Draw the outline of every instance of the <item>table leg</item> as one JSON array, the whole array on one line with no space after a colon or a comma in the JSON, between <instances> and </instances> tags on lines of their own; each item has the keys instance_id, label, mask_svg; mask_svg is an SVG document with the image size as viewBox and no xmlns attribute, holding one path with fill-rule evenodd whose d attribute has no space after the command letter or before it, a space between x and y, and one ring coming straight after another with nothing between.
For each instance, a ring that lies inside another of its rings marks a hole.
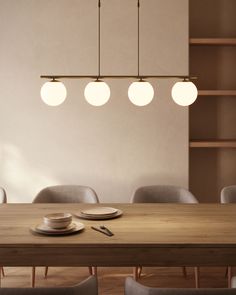
<instances>
[{"instance_id":1,"label":"table leg","mask_svg":"<svg viewBox=\"0 0 236 295\"><path fill-rule=\"evenodd\" d=\"M36 267L32 267L31 276L31 287L34 288L35 286L35 277Z\"/></svg>"},{"instance_id":2,"label":"table leg","mask_svg":"<svg viewBox=\"0 0 236 295\"><path fill-rule=\"evenodd\" d=\"M186 267L182 267L182 271L185 278L187 277L187 272Z\"/></svg>"},{"instance_id":3,"label":"table leg","mask_svg":"<svg viewBox=\"0 0 236 295\"><path fill-rule=\"evenodd\" d=\"M228 288L231 288L231 284L232 272L232 267L228 267L227 269L229 270L227 271L228 277Z\"/></svg>"},{"instance_id":4,"label":"table leg","mask_svg":"<svg viewBox=\"0 0 236 295\"><path fill-rule=\"evenodd\" d=\"M195 281L195 288L199 288L200 286L200 282L199 271L199 267L194 267Z\"/></svg>"}]
</instances>

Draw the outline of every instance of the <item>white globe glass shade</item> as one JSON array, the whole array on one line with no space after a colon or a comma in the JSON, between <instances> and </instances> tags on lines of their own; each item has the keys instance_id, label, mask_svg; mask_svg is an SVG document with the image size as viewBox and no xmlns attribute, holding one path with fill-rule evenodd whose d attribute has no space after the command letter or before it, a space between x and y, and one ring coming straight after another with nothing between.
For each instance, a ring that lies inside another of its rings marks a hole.
<instances>
[{"instance_id":1,"label":"white globe glass shade","mask_svg":"<svg viewBox=\"0 0 236 295\"><path fill-rule=\"evenodd\" d=\"M144 106L149 104L152 100L154 96L154 90L152 86L149 82L143 81L137 81L139 82L134 82L129 86L128 93L129 100L135 105L138 106Z\"/></svg>"},{"instance_id":2,"label":"white globe glass shade","mask_svg":"<svg viewBox=\"0 0 236 295\"><path fill-rule=\"evenodd\" d=\"M185 81L181 82L176 82L172 88L172 97L176 104L180 105L181 106L188 106L195 102L195 99L196 101L198 95L198 91L196 87L192 82L188 81Z\"/></svg>"},{"instance_id":3,"label":"white globe glass shade","mask_svg":"<svg viewBox=\"0 0 236 295\"><path fill-rule=\"evenodd\" d=\"M63 103L66 98L67 94L67 91L65 86L62 82L58 81L51 81L43 84L43 85L41 88L41 97L45 104L49 105L50 106L57 106Z\"/></svg>"},{"instance_id":4,"label":"white globe glass shade","mask_svg":"<svg viewBox=\"0 0 236 295\"><path fill-rule=\"evenodd\" d=\"M89 82L85 88L84 93L85 98L88 103L94 106L101 106L108 102L108 101L110 97L110 89L108 85L105 82L101 81L95 81L93 82Z\"/></svg>"}]
</instances>

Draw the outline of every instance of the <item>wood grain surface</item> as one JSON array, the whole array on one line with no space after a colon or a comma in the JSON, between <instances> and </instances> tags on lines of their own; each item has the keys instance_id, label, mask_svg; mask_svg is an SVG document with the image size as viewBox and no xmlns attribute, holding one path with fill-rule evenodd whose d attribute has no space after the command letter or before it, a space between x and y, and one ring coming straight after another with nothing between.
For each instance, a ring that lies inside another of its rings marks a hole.
<instances>
[{"instance_id":1,"label":"wood grain surface","mask_svg":"<svg viewBox=\"0 0 236 295\"><path fill-rule=\"evenodd\" d=\"M235 46L236 44L236 38L190 38L189 43L192 45L224 45Z\"/></svg>"},{"instance_id":2,"label":"wood grain surface","mask_svg":"<svg viewBox=\"0 0 236 295\"><path fill-rule=\"evenodd\" d=\"M83 209L98 206L85 204L2 204L0 208L0 261L3 266L26 266L35 265L42 266L46 265L55 266L132 266L136 265L151 266L213 266L236 265L236 204L109 204L104 206L112 206L121 209L124 213L122 217L113 220L97 221L79 220L85 224L85 230L79 234L61 237L51 237L32 234L29 229L32 225L40 223L44 215L49 213L64 212L76 213ZM103 224L110 228L115 235L110 237L104 235L91 229L91 225L98 226Z\"/></svg>"}]
</instances>

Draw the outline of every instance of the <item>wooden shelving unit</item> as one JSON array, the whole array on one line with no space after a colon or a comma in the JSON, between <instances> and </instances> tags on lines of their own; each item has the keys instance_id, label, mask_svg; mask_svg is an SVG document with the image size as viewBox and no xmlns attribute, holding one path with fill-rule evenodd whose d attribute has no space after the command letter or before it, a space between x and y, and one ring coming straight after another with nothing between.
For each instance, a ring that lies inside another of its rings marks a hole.
<instances>
[{"instance_id":1,"label":"wooden shelving unit","mask_svg":"<svg viewBox=\"0 0 236 295\"><path fill-rule=\"evenodd\" d=\"M189 187L191 192L198 198L199 202L219 202L221 189L226 186L236 184L236 82L235 78L236 34L236 20L235 16L236 4L236 0L206 0L202 1L196 0L189 0L190 9L189 28L190 35L189 39L190 75L197 76L196 85L199 90L199 96L196 102L190 106L189 113Z\"/></svg>"},{"instance_id":2,"label":"wooden shelving unit","mask_svg":"<svg viewBox=\"0 0 236 295\"><path fill-rule=\"evenodd\" d=\"M236 96L236 90L198 90L198 95L201 96Z\"/></svg>"},{"instance_id":3,"label":"wooden shelving unit","mask_svg":"<svg viewBox=\"0 0 236 295\"><path fill-rule=\"evenodd\" d=\"M236 38L190 38L190 42L189 40L190 45L217 45L221 46L223 45L232 46L236 46Z\"/></svg>"},{"instance_id":4,"label":"wooden shelving unit","mask_svg":"<svg viewBox=\"0 0 236 295\"><path fill-rule=\"evenodd\" d=\"M223 140L215 139L217 140L191 140L189 145L191 149L192 148L236 148L236 139L228 140L229 139Z\"/></svg>"},{"instance_id":5,"label":"wooden shelving unit","mask_svg":"<svg viewBox=\"0 0 236 295\"><path fill-rule=\"evenodd\" d=\"M199 140L190 140L189 145L190 148L236 148L236 139L229 139L221 140L217 139L207 140L197 139ZM198 93L199 96L211 96L215 97L218 96L236 96L236 90L199 90Z\"/></svg>"}]
</instances>

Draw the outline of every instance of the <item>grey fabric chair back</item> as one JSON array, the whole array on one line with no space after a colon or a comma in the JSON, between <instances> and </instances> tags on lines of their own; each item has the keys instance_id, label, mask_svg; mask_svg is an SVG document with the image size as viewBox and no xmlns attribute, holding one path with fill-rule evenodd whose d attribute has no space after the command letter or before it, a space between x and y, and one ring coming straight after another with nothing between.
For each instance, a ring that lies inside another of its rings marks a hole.
<instances>
[{"instance_id":1,"label":"grey fabric chair back","mask_svg":"<svg viewBox=\"0 0 236 295\"><path fill-rule=\"evenodd\" d=\"M151 186L146 186L138 188L135 192L131 200L131 202L136 203L198 203L197 199L196 199L192 193L185 189L177 186L167 185L155 185Z\"/></svg>"},{"instance_id":2,"label":"grey fabric chair back","mask_svg":"<svg viewBox=\"0 0 236 295\"><path fill-rule=\"evenodd\" d=\"M96 192L91 188L86 186L72 185L58 185L56 186L46 187L38 193L33 202L36 203L98 203L99 201Z\"/></svg>"},{"instance_id":3,"label":"grey fabric chair back","mask_svg":"<svg viewBox=\"0 0 236 295\"><path fill-rule=\"evenodd\" d=\"M6 192L1 186L0 188L0 203L6 203L7 201Z\"/></svg>"},{"instance_id":4,"label":"grey fabric chair back","mask_svg":"<svg viewBox=\"0 0 236 295\"><path fill-rule=\"evenodd\" d=\"M233 186L228 186L223 188L221 191L221 203L236 203L236 185L231 185Z\"/></svg>"},{"instance_id":5,"label":"grey fabric chair back","mask_svg":"<svg viewBox=\"0 0 236 295\"><path fill-rule=\"evenodd\" d=\"M231 288L236 288L236 276L233 276L231 279Z\"/></svg>"},{"instance_id":6,"label":"grey fabric chair back","mask_svg":"<svg viewBox=\"0 0 236 295\"><path fill-rule=\"evenodd\" d=\"M73 287L42 288L0 288L0 295L98 295L98 291L97 282L96 278L93 275L86 280L79 284Z\"/></svg>"},{"instance_id":7,"label":"grey fabric chair back","mask_svg":"<svg viewBox=\"0 0 236 295\"><path fill-rule=\"evenodd\" d=\"M176 289L172 289L166 288L168 289L160 288L153 288L144 286L138 283L131 278L127 278L126 280L125 287L125 295L236 295L236 289L184 289L180 288Z\"/></svg>"}]
</instances>

